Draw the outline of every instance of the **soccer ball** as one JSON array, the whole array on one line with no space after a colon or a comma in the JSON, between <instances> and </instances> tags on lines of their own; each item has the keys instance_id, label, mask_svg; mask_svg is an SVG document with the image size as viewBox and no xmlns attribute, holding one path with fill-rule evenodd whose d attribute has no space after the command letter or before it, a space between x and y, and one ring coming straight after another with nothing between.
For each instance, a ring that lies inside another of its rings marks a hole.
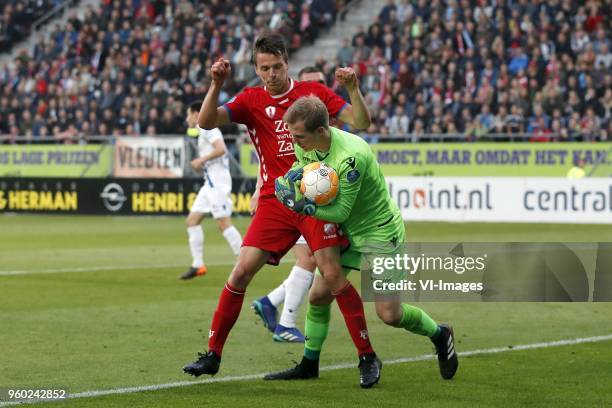
<instances>
[{"instance_id":1,"label":"soccer ball","mask_svg":"<svg viewBox=\"0 0 612 408\"><path fill-rule=\"evenodd\" d=\"M322 162L314 162L303 167L303 175L300 186L300 190L303 195L310 200L321 206L327 205L333 201L338 193L339 181L336 171Z\"/></svg>"}]
</instances>

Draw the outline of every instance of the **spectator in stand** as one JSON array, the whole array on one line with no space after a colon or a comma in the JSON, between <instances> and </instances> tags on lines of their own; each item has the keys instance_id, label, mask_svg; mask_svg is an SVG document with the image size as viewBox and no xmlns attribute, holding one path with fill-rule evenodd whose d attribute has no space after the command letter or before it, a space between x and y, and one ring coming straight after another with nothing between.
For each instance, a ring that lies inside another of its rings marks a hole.
<instances>
[{"instance_id":1,"label":"spectator in stand","mask_svg":"<svg viewBox=\"0 0 612 408\"><path fill-rule=\"evenodd\" d=\"M404 136L408 134L410 121L409 117L405 114L403 105L396 105L394 113L387 121L386 126L389 130L389 134L395 136Z\"/></svg>"},{"instance_id":2,"label":"spectator in stand","mask_svg":"<svg viewBox=\"0 0 612 408\"><path fill-rule=\"evenodd\" d=\"M344 38L342 41L342 44L337 53L337 58L342 65L347 66L353 62L353 58L354 50L350 44L348 38Z\"/></svg>"},{"instance_id":3,"label":"spectator in stand","mask_svg":"<svg viewBox=\"0 0 612 408\"><path fill-rule=\"evenodd\" d=\"M595 56L594 64L597 69L602 69L609 70L612 66L612 54L610 51L608 43L603 43L598 46L599 50L596 57Z\"/></svg>"},{"instance_id":4,"label":"spectator in stand","mask_svg":"<svg viewBox=\"0 0 612 408\"><path fill-rule=\"evenodd\" d=\"M587 107L584 115L580 121L580 133L583 141L595 141L599 134L601 126L600 120L595 114L595 110L591 107Z\"/></svg>"},{"instance_id":5,"label":"spectator in stand","mask_svg":"<svg viewBox=\"0 0 612 408\"><path fill-rule=\"evenodd\" d=\"M527 133L534 133L538 134L546 132L549 130L550 123L550 119L548 115L547 116L540 104L536 104L533 108L533 115L529 119L527 127Z\"/></svg>"},{"instance_id":6,"label":"spectator in stand","mask_svg":"<svg viewBox=\"0 0 612 408\"><path fill-rule=\"evenodd\" d=\"M508 113L506 105L501 105L498 109L498 113L494 116L493 123L493 127L491 130L493 133L498 134L509 133L507 126Z\"/></svg>"}]
</instances>

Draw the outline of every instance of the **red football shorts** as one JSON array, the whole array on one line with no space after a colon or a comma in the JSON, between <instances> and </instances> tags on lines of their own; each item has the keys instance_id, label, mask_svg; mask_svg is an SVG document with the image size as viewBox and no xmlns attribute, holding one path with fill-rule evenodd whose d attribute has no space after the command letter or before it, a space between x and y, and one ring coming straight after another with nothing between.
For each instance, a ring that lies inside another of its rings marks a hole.
<instances>
[{"instance_id":1,"label":"red football shorts","mask_svg":"<svg viewBox=\"0 0 612 408\"><path fill-rule=\"evenodd\" d=\"M303 235L310 249L314 252L321 248L337 246L344 248L348 247L349 242L339 231L337 224L317 219L313 217L299 214L286 208L273 196L259 197L258 207L243 239L243 246L252 246L270 252L269 264L278 265L280 260L294 245L300 236Z\"/></svg>"}]
</instances>

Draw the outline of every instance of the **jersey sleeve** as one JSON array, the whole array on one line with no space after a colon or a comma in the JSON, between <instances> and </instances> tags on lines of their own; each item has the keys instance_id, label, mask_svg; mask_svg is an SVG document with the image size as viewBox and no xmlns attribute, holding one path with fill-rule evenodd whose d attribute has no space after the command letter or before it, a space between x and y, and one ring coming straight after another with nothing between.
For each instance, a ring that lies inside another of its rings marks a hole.
<instances>
[{"instance_id":1,"label":"jersey sleeve","mask_svg":"<svg viewBox=\"0 0 612 408\"><path fill-rule=\"evenodd\" d=\"M337 117L340 113L348 104L346 101L327 87L321 84L313 83L314 86L316 86L316 95L323 101L327 108L329 113L330 117Z\"/></svg>"},{"instance_id":2,"label":"jersey sleeve","mask_svg":"<svg viewBox=\"0 0 612 408\"><path fill-rule=\"evenodd\" d=\"M223 140L223 135L219 128L215 128L209 132L209 140L211 144L218 140Z\"/></svg>"},{"instance_id":3,"label":"jersey sleeve","mask_svg":"<svg viewBox=\"0 0 612 408\"><path fill-rule=\"evenodd\" d=\"M249 112L251 108L249 106L249 100L253 98L249 98L249 90L247 89L232 98L227 102L223 106L227 111L231 121L248 125L249 119Z\"/></svg>"},{"instance_id":4,"label":"jersey sleeve","mask_svg":"<svg viewBox=\"0 0 612 408\"><path fill-rule=\"evenodd\" d=\"M211 144L218 140L223 140L223 136L219 128L215 128L211 130L208 130L202 129L198 127L200 134Z\"/></svg>"},{"instance_id":5,"label":"jersey sleeve","mask_svg":"<svg viewBox=\"0 0 612 408\"><path fill-rule=\"evenodd\" d=\"M343 161L339 169L336 169L339 177L339 190L338 195L332 203L326 206L317 206L314 216L320 219L340 224L346 221L351 213L355 204L356 199L361 187L363 178L367 169L367 164L366 160L362 155L352 156Z\"/></svg>"}]
</instances>

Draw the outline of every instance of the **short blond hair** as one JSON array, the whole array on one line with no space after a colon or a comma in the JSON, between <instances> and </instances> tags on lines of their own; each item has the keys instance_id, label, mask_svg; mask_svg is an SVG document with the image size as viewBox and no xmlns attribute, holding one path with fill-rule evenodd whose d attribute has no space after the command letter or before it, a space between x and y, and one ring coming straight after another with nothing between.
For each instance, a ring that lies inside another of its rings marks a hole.
<instances>
[{"instance_id":1,"label":"short blond hair","mask_svg":"<svg viewBox=\"0 0 612 408\"><path fill-rule=\"evenodd\" d=\"M322 126L327 129L329 126L329 114L326 105L315 95L301 97L293 103L291 107L286 112L283 118L284 122L288 124L294 124L300 121L304 122L305 130L311 132Z\"/></svg>"}]
</instances>

